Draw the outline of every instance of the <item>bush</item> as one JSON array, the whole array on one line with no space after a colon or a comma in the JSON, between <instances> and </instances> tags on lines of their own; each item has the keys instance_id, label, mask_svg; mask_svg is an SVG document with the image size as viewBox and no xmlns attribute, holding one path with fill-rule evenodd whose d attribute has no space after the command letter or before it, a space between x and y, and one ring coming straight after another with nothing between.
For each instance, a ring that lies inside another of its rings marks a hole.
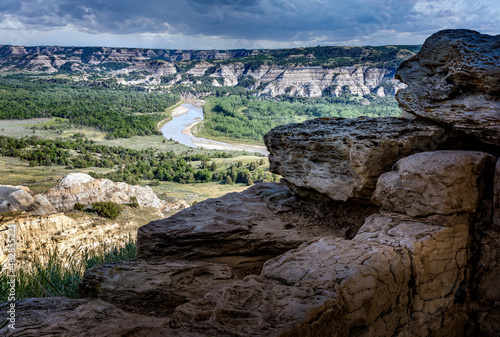
<instances>
[{"instance_id":1,"label":"bush","mask_svg":"<svg viewBox=\"0 0 500 337\"><path fill-rule=\"evenodd\" d=\"M83 210L85 206L86 205L84 205L80 203L76 203L74 206L74 210L79 211Z\"/></svg>"},{"instance_id":2,"label":"bush","mask_svg":"<svg viewBox=\"0 0 500 337\"><path fill-rule=\"evenodd\" d=\"M131 196L129 200L129 203L128 204L130 207L137 208L139 207L139 203L137 202L137 198L135 196Z\"/></svg>"},{"instance_id":3,"label":"bush","mask_svg":"<svg viewBox=\"0 0 500 337\"><path fill-rule=\"evenodd\" d=\"M92 204L92 210L98 214L98 215L112 219L114 219L119 215L121 211L121 207L117 204L113 202L109 201L107 202L97 202Z\"/></svg>"}]
</instances>

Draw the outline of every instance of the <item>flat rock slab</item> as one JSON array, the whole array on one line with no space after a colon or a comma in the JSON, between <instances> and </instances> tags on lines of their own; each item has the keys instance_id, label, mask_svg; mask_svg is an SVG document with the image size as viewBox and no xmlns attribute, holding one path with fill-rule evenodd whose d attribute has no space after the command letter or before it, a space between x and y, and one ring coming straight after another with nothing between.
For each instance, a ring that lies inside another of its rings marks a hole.
<instances>
[{"instance_id":1,"label":"flat rock slab","mask_svg":"<svg viewBox=\"0 0 500 337\"><path fill-rule=\"evenodd\" d=\"M61 297L52 297L50 298L30 298L21 300L16 303L16 322L15 329L4 328L0 329L0 335L7 337L87 337L91 336L110 337L128 336L133 337L204 337L204 334L186 332L169 328L169 323L167 319L145 316L126 312L110 304L97 299L72 299Z\"/></svg>"},{"instance_id":2,"label":"flat rock slab","mask_svg":"<svg viewBox=\"0 0 500 337\"><path fill-rule=\"evenodd\" d=\"M178 261L148 261L135 259L126 261L105 264L96 266L86 271L79 287L80 297L97 297L126 311L154 316L168 316L178 306L184 303L202 298L206 293L228 285L236 280L233 272L229 266L202 262Z\"/></svg>"},{"instance_id":3,"label":"flat rock slab","mask_svg":"<svg viewBox=\"0 0 500 337\"><path fill-rule=\"evenodd\" d=\"M484 152L462 151L448 151L421 152L399 160L395 165L395 170L381 175L377 183L377 187L373 195L373 201L384 209L399 213L405 213L411 216L427 216L433 214L447 215L466 212L471 213L476 211L482 198L485 180L485 176L493 176L493 169L496 161L494 157Z\"/></svg>"},{"instance_id":4,"label":"flat rock slab","mask_svg":"<svg viewBox=\"0 0 500 337\"><path fill-rule=\"evenodd\" d=\"M284 285L279 282L252 275L223 289L207 294L204 299L185 304L177 308L171 319L171 327L192 331L199 331L211 336L260 336L264 337L275 336L287 337L296 336L321 336L344 337L349 336L343 317L343 304L336 291L318 290Z\"/></svg>"},{"instance_id":5,"label":"flat rock slab","mask_svg":"<svg viewBox=\"0 0 500 337\"><path fill-rule=\"evenodd\" d=\"M166 219L151 222L138 230L138 258L161 258L211 261L230 265L238 273L257 273L266 260L294 248L307 241L328 235L340 235L333 223L331 227L318 225L308 218L287 210L283 202L292 198L290 192L286 186L270 183L256 184L241 193L230 193L216 199L209 199L199 203Z\"/></svg>"},{"instance_id":6,"label":"flat rock slab","mask_svg":"<svg viewBox=\"0 0 500 337\"><path fill-rule=\"evenodd\" d=\"M334 200L360 199L369 201L375 188L378 177L383 173L391 170L392 166L400 159L414 153L435 150L448 139L443 128L423 121L397 118L361 118L353 119L331 118L320 118L297 124L290 124L274 128L263 138L269 151L270 171L281 175L289 185L314 190Z\"/></svg>"},{"instance_id":7,"label":"flat rock slab","mask_svg":"<svg viewBox=\"0 0 500 337\"><path fill-rule=\"evenodd\" d=\"M500 146L500 35L492 36L469 30L445 30L434 34L426 40L418 54L401 64L398 69L395 77L405 83L408 87L398 91L396 97L401 107L405 112L441 123L447 123L457 129L472 135L485 142Z\"/></svg>"}]
</instances>

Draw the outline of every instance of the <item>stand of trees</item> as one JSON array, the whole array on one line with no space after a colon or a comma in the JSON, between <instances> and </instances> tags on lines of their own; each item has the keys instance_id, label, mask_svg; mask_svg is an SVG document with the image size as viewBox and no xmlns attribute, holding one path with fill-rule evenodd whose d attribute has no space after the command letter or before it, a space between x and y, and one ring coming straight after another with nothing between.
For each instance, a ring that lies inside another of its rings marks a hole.
<instances>
[{"instance_id":1,"label":"stand of trees","mask_svg":"<svg viewBox=\"0 0 500 337\"><path fill-rule=\"evenodd\" d=\"M53 79L49 80L39 79L33 79L28 76L13 75L0 77L0 119L25 119L39 117L59 117L67 119L70 125L88 126L107 133L109 138L121 138L142 135L160 134L156 127L157 123L165 117L165 110L176 103L180 98L178 94L153 92L149 93L134 90L130 88L107 82L78 83L69 81Z\"/></svg>"},{"instance_id":2,"label":"stand of trees","mask_svg":"<svg viewBox=\"0 0 500 337\"><path fill-rule=\"evenodd\" d=\"M50 140L34 137L19 139L0 136L0 155L18 158L29 161L29 166L49 166L58 165L70 168L82 168L97 167L114 169L110 172L105 174L89 173L96 178L106 178L116 181L123 181L133 185L142 180L148 180L153 184L163 181L172 181L182 183L207 182L213 181L218 182L251 184L264 181L277 181L279 176L269 173L264 166L264 160L255 161L243 166L243 162L231 163L217 163L213 158L231 158L233 154L222 151L211 151L209 155L202 153L191 153L187 151L177 154L172 151L158 152L152 149L136 150L119 147L113 147L95 144L91 141L82 139L70 140L64 139Z\"/></svg>"},{"instance_id":3,"label":"stand of trees","mask_svg":"<svg viewBox=\"0 0 500 337\"><path fill-rule=\"evenodd\" d=\"M210 97L204 107L204 123L200 134L207 137L225 137L262 142L264 135L276 126L319 117L334 117L353 118L361 116L375 117L390 116L400 116L400 110L394 98L390 97L379 98L371 97L371 104L365 104L357 97L344 96L315 99L302 98L286 96L277 98L281 101L260 99L252 96L232 95L231 96L215 97Z\"/></svg>"}]
</instances>

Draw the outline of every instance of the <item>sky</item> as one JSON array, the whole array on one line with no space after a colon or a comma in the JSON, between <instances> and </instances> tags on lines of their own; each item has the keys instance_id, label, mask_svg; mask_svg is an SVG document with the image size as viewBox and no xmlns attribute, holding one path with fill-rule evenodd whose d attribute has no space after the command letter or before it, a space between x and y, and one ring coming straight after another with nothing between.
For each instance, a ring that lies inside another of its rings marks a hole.
<instances>
[{"instance_id":1,"label":"sky","mask_svg":"<svg viewBox=\"0 0 500 337\"><path fill-rule=\"evenodd\" d=\"M492 35L500 34L500 0L270 0L24 0L0 0L0 44L34 46L38 45L127 47L169 49L228 49L287 48L309 46L354 45L422 44L428 36L442 29L466 28Z\"/></svg>"}]
</instances>

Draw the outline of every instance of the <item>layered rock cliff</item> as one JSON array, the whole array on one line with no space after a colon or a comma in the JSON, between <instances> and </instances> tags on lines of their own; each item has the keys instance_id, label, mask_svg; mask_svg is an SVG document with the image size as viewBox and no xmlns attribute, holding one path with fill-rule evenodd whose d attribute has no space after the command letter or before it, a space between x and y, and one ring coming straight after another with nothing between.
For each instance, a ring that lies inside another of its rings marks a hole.
<instances>
[{"instance_id":1,"label":"layered rock cliff","mask_svg":"<svg viewBox=\"0 0 500 337\"><path fill-rule=\"evenodd\" d=\"M40 71L49 73L62 72L75 72L79 74L97 70L109 77L115 77L119 84L147 86L149 90L163 84L200 84L209 77L213 78L208 84L215 86L230 86L243 85L245 79L251 78L254 83L245 85L250 89L257 90L259 95L270 96L285 95L312 97L351 95L362 96L369 94L380 96L393 95L404 86L401 82L394 80L395 66L414 53L408 50L400 50L396 53L397 47L388 46L386 52L369 47L317 47L318 53L330 55L326 60L314 62L314 57L308 58L301 54L293 54L293 50L240 50L218 51L183 51L122 48L88 47L42 47L0 46L0 71L15 71L19 70ZM251 58L258 55L263 56L266 61ZM331 62L340 62L338 66L333 66ZM377 57L385 62L376 62Z\"/></svg>"},{"instance_id":2,"label":"layered rock cliff","mask_svg":"<svg viewBox=\"0 0 500 337\"><path fill-rule=\"evenodd\" d=\"M113 220L104 219L95 215L87 214L71 214L57 213L45 215L24 214L11 216L0 215L0 221L3 226L8 227L15 226L17 232L16 245L16 258L18 262L18 267L23 267L34 262L34 256L40 263L46 263L48 258L55 252L60 259L70 258L74 261L80 258L83 252L95 250L100 251L106 248L124 245L130 240L135 241L137 229L148 221L161 217L151 208L134 211L142 215L143 219L139 219L135 216L127 216L131 210L125 210L123 215L119 219ZM2 245L0 256L0 263L4 264L8 257L7 245L2 243L8 242L7 232L2 232L0 238Z\"/></svg>"},{"instance_id":3,"label":"layered rock cliff","mask_svg":"<svg viewBox=\"0 0 500 337\"><path fill-rule=\"evenodd\" d=\"M266 137L272 171L282 174L285 184L258 183L245 191L201 202L167 219L149 223L138 230L138 258L133 260L101 265L88 270L80 287L81 299L25 299L15 307L30 314L21 316L16 330L0 330L8 336L48 336L63 331L74 336L99 335L156 336L397 336L499 336L500 299L497 282L500 276L499 251L500 142L479 132L464 133L450 124L433 123L434 118L423 119L417 115L415 119L322 119L275 128ZM467 41L471 35L482 38L479 33L468 31L442 31L429 38L423 48L432 59L432 50L446 49L450 38ZM428 77L423 74L421 80L413 82L407 89L417 104L426 104L426 98L418 96ZM435 61L420 55L410 61L421 65ZM466 68L470 59L458 57L454 65ZM495 41L497 53L499 37L486 37ZM95 319L93 325L88 324L88 317ZM500 66L498 60L493 65L497 70ZM477 130L489 128L476 125Z\"/></svg>"}]
</instances>

